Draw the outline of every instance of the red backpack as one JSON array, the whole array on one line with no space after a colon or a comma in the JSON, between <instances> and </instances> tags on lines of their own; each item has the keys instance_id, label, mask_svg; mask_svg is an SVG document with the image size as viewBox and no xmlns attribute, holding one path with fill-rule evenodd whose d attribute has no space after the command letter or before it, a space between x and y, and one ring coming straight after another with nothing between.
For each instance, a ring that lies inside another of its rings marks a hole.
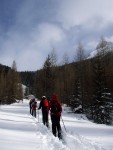
<instances>
[{"instance_id":1,"label":"red backpack","mask_svg":"<svg viewBox=\"0 0 113 150\"><path fill-rule=\"evenodd\" d=\"M47 99L44 99L43 102L44 107L48 107L49 105L49 103Z\"/></svg>"},{"instance_id":2,"label":"red backpack","mask_svg":"<svg viewBox=\"0 0 113 150\"><path fill-rule=\"evenodd\" d=\"M61 111L61 109L60 104L56 101L54 101L51 105L51 113L57 114L57 113Z\"/></svg>"}]
</instances>

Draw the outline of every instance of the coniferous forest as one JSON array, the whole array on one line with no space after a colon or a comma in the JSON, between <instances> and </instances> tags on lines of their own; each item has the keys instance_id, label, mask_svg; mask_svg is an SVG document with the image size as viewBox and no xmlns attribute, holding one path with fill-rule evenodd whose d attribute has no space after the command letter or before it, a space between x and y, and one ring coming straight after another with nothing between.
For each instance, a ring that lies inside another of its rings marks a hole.
<instances>
[{"instance_id":1,"label":"coniferous forest","mask_svg":"<svg viewBox=\"0 0 113 150\"><path fill-rule=\"evenodd\" d=\"M26 95L30 94L34 94L37 98L41 99L42 95L46 95L50 100L53 93L57 93L62 103L66 105L71 107L74 113L84 113L90 119L94 120L94 122L104 124L112 124L113 120L113 49L112 51L109 49L108 42L103 39L102 38L96 48L97 53L93 58L86 59L84 55L84 47L80 42L76 50L77 59L76 57L70 64L68 60L68 55L65 54L63 58L63 62L61 65L57 65L57 56L53 50L47 57L41 69L33 72L28 71L22 72L17 72L16 65L14 61L12 67L13 68L5 68L1 67L0 72L0 102L3 104L7 103L9 104L15 101L15 99L22 99L25 95L23 96L21 83L27 86Z\"/></svg>"}]
</instances>

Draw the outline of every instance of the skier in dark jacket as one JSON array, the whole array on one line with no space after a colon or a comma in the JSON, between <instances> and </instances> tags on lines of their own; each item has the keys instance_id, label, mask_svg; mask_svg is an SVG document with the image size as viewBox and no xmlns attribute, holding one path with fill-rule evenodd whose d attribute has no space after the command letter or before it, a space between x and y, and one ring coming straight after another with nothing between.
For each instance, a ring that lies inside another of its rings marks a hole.
<instances>
[{"instance_id":1,"label":"skier in dark jacket","mask_svg":"<svg viewBox=\"0 0 113 150\"><path fill-rule=\"evenodd\" d=\"M35 99L30 99L29 103L30 113L32 116L32 103L34 100Z\"/></svg>"},{"instance_id":2,"label":"skier in dark jacket","mask_svg":"<svg viewBox=\"0 0 113 150\"><path fill-rule=\"evenodd\" d=\"M40 102L38 110L41 109L42 109L42 118L43 124L47 126L48 127L49 126L48 119L49 105L49 103L46 97L47 96L42 96L41 102Z\"/></svg>"},{"instance_id":3,"label":"skier in dark jacket","mask_svg":"<svg viewBox=\"0 0 113 150\"><path fill-rule=\"evenodd\" d=\"M32 117L33 115L36 119L36 110L37 106L37 102L34 98L34 100L31 105L32 109Z\"/></svg>"},{"instance_id":4,"label":"skier in dark jacket","mask_svg":"<svg viewBox=\"0 0 113 150\"><path fill-rule=\"evenodd\" d=\"M58 138L61 139L62 138L61 131L60 119L62 111L62 107L58 98L57 95L53 95L51 100L50 103L49 107L51 114L50 112L52 124L52 132L54 136L57 136L57 132L58 134Z\"/></svg>"}]
</instances>

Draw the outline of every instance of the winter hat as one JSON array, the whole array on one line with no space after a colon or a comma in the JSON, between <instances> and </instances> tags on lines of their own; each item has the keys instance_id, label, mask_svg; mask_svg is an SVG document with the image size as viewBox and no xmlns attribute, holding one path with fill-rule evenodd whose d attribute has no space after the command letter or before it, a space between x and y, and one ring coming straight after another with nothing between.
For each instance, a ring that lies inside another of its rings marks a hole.
<instances>
[{"instance_id":1,"label":"winter hat","mask_svg":"<svg viewBox=\"0 0 113 150\"><path fill-rule=\"evenodd\" d=\"M46 97L46 96L42 96L42 100L47 98Z\"/></svg>"}]
</instances>

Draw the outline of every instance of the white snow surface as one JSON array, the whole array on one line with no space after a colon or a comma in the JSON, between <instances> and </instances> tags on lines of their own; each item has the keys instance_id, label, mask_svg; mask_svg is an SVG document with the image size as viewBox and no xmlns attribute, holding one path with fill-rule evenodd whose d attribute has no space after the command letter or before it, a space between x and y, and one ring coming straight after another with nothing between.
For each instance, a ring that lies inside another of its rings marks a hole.
<instances>
[{"instance_id":1,"label":"white snow surface","mask_svg":"<svg viewBox=\"0 0 113 150\"><path fill-rule=\"evenodd\" d=\"M63 142L58 139L58 138L53 136L51 129L51 124L50 115L49 118L49 129L45 126L43 125L42 121L42 117L41 110L37 111L37 116L36 118L32 117L29 113L29 101L24 99L23 104L20 100L20 103L16 103L9 105L1 105L0 108L0 150L113 150L113 126L109 126L100 124L96 124L90 121L83 115L79 114L79 115L71 113L69 109L63 106L63 111L61 121L61 125L63 133ZM65 130L66 127L66 132Z\"/></svg>"}]
</instances>

